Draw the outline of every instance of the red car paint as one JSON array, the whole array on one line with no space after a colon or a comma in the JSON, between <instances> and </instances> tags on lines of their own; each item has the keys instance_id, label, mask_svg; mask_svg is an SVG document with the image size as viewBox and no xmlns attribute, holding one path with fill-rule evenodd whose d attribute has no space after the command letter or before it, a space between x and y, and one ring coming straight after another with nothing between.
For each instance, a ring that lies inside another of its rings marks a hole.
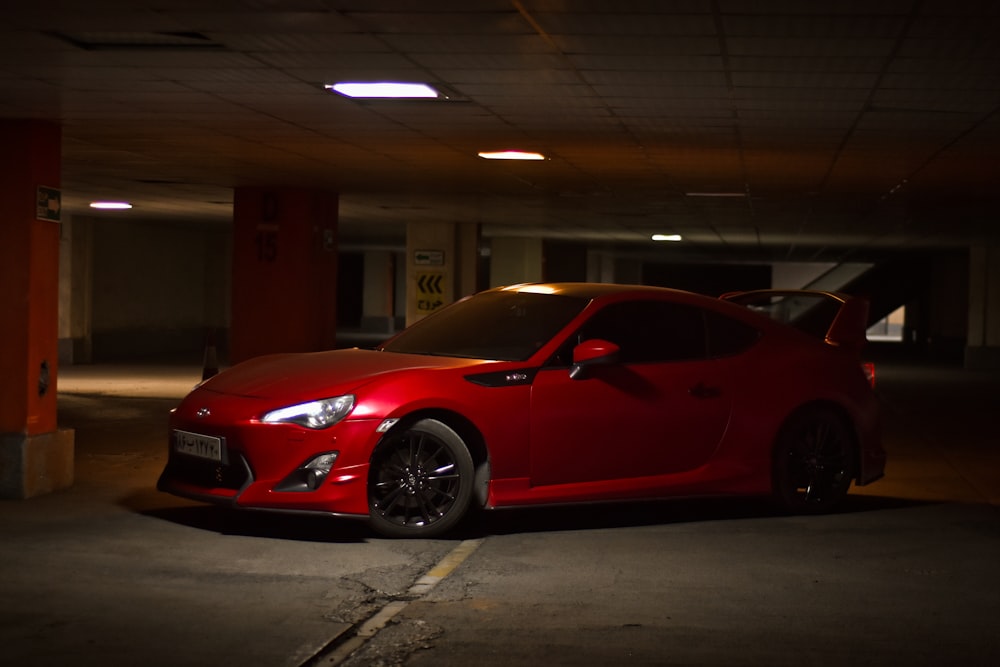
<instances>
[{"instance_id":1,"label":"red car paint","mask_svg":"<svg viewBox=\"0 0 1000 667\"><path fill-rule=\"evenodd\" d=\"M370 517L376 530L392 536L433 536L452 528L471 504L491 508L538 504L727 494L777 496L801 511L832 509L851 483L866 484L882 476L886 457L879 443L877 402L860 366L859 350L864 331L863 302L840 295L802 292L832 312L825 330L810 334L739 304L740 294L718 299L662 288L588 284L554 284L499 288L465 299L418 323L379 348L267 356L244 362L201 384L171 414L170 429L219 440L219 461L176 450L176 434L158 488L178 495L240 507ZM310 428L294 423L264 423L265 415L280 408L343 395L354 396L351 412L327 428ZM793 424L832 420L850 449L830 464L807 435L790 435ZM423 467L402 462L415 447L442 446L445 454ZM337 452L330 470L308 468L318 455ZM686 323L675 328L667 319L675 310ZM823 482L836 464L845 470Z\"/></svg>"}]
</instances>

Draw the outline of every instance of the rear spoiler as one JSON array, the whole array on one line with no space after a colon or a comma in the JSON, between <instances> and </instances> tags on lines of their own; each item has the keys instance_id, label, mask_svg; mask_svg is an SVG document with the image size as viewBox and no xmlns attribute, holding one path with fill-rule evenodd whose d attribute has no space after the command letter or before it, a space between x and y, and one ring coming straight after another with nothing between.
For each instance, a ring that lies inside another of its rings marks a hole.
<instances>
[{"instance_id":1,"label":"rear spoiler","mask_svg":"<svg viewBox=\"0 0 1000 667\"><path fill-rule=\"evenodd\" d=\"M868 326L869 303L867 299L846 295L841 293L809 290L756 290L741 292L732 292L722 295L720 299L742 305L757 311L761 311L774 319L785 323L813 336L822 338L827 344L849 350L859 355L867 341L866 334Z\"/></svg>"}]
</instances>

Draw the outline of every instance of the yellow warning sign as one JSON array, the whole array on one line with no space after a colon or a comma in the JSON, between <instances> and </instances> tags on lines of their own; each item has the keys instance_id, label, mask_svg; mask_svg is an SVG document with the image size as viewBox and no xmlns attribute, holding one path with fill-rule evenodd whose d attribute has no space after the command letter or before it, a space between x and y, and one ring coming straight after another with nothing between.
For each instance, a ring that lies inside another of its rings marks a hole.
<instances>
[{"instance_id":1,"label":"yellow warning sign","mask_svg":"<svg viewBox=\"0 0 1000 667\"><path fill-rule=\"evenodd\" d=\"M422 313L431 312L445 305L446 278L444 273L436 272L418 273L416 277L417 295L417 310Z\"/></svg>"}]
</instances>

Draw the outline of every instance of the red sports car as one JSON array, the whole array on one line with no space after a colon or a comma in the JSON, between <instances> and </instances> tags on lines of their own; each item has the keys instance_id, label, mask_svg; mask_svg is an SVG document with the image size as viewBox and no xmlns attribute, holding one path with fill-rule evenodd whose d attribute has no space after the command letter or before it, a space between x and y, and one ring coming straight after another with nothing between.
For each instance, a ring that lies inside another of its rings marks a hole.
<instances>
[{"instance_id":1,"label":"red sports car","mask_svg":"<svg viewBox=\"0 0 1000 667\"><path fill-rule=\"evenodd\" d=\"M227 369L194 389L171 414L169 459L157 488L176 495L243 508L365 517L377 532L393 537L431 537L451 530L469 509L707 495L773 495L785 508L798 512L828 511L844 498L852 481L864 486L882 476L886 457L879 442L877 402L859 355L866 336L867 302L838 294L806 291L735 293L718 299L665 288L600 284L531 284L492 289L454 303L401 332L375 350L353 349L259 357Z\"/></svg>"}]
</instances>

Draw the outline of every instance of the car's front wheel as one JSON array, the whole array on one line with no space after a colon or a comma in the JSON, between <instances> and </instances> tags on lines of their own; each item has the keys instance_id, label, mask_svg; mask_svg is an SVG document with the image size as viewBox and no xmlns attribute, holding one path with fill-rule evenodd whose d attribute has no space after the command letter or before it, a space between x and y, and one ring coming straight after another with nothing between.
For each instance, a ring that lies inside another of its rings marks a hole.
<instances>
[{"instance_id":1,"label":"car's front wheel","mask_svg":"<svg viewBox=\"0 0 1000 667\"><path fill-rule=\"evenodd\" d=\"M854 441L849 425L835 412L826 408L813 408L793 416L781 431L774 453L773 486L775 498L784 509L796 513L820 513L829 511L841 503L847 494L854 475Z\"/></svg>"},{"instance_id":2,"label":"car's front wheel","mask_svg":"<svg viewBox=\"0 0 1000 667\"><path fill-rule=\"evenodd\" d=\"M424 538L438 536L453 528L462 518L469 506L473 488L474 468L469 450L459 435L444 423L433 419L423 419L408 426L398 427L389 432L372 456L368 481L368 498L370 521L375 531L390 537L413 537Z\"/></svg>"}]
</instances>

